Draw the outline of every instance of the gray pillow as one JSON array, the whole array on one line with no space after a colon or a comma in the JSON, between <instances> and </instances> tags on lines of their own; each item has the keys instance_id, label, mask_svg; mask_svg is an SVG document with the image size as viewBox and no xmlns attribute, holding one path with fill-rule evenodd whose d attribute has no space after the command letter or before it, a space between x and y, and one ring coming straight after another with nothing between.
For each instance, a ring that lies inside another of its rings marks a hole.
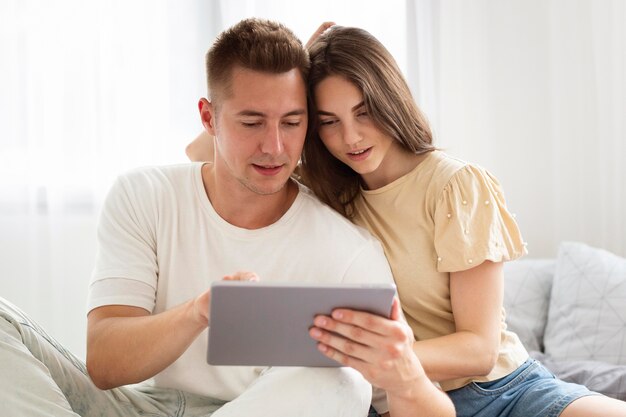
<instances>
[{"instance_id":1,"label":"gray pillow","mask_svg":"<svg viewBox=\"0 0 626 417\"><path fill-rule=\"evenodd\" d=\"M551 289L556 263L555 259L523 259L504 263L504 277L505 281L504 292L504 304L507 315L508 328L517 334L528 351L543 351L543 341L545 328L547 320Z\"/></svg>"},{"instance_id":2,"label":"gray pillow","mask_svg":"<svg viewBox=\"0 0 626 417\"><path fill-rule=\"evenodd\" d=\"M626 260L607 251L575 242L565 242L560 245L545 335L545 353L556 360L587 360L626 365Z\"/></svg>"},{"instance_id":3,"label":"gray pillow","mask_svg":"<svg viewBox=\"0 0 626 417\"><path fill-rule=\"evenodd\" d=\"M540 352L530 352L531 356L538 360L556 376L565 381L580 384L585 386L591 390L621 400L626 401L626 365L616 365L595 361L586 361L556 360Z\"/></svg>"}]
</instances>

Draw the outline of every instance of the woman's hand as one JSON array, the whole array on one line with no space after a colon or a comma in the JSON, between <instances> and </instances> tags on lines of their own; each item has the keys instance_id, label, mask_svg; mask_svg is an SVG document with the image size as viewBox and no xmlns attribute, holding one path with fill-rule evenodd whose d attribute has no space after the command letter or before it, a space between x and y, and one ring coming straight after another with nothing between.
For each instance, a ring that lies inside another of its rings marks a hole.
<instances>
[{"instance_id":1,"label":"woman's hand","mask_svg":"<svg viewBox=\"0 0 626 417\"><path fill-rule=\"evenodd\" d=\"M412 348L414 340L413 332L402 317L399 300L395 297L393 301L391 319L364 312L342 309L334 310L330 316L317 316L314 320L314 326L310 330L310 336L319 342L318 349L328 357L357 370L373 385L388 392L401 394L412 391L419 381L425 379L424 371Z\"/></svg>"},{"instance_id":2,"label":"woman's hand","mask_svg":"<svg viewBox=\"0 0 626 417\"><path fill-rule=\"evenodd\" d=\"M314 320L314 326L310 330L310 335L319 342L318 347L323 354L345 365L356 369L373 385L386 391L389 411L382 415L386 417L411 417L417 415L442 416L449 417L456 415L454 407L449 397L434 385L426 375L420 361L412 348L415 336L402 315L399 300L395 297L392 307L391 319L387 319L373 314L345 309L334 310L330 316L317 316Z\"/></svg>"},{"instance_id":3,"label":"woman's hand","mask_svg":"<svg viewBox=\"0 0 626 417\"><path fill-rule=\"evenodd\" d=\"M323 22L318 28L312 35L307 42L305 46L308 49L317 38L324 32L329 28L335 25L335 23L333 22Z\"/></svg>"}]
</instances>

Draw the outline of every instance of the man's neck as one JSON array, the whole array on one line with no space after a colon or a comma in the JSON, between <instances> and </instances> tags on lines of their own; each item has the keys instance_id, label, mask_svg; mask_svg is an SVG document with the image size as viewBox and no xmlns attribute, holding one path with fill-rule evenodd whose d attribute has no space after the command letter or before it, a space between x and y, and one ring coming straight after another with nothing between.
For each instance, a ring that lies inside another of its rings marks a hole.
<instances>
[{"instance_id":1,"label":"man's neck","mask_svg":"<svg viewBox=\"0 0 626 417\"><path fill-rule=\"evenodd\" d=\"M296 182L290 179L284 187L276 193L264 195L255 193L238 183L234 186L219 180L215 174L213 164L207 163L202 166L202 177L205 191L215 211L227 222L238 227L252 230L268 226L279 220L289 209L295 200L299 191Z\"/></svg>"}]
</instances>

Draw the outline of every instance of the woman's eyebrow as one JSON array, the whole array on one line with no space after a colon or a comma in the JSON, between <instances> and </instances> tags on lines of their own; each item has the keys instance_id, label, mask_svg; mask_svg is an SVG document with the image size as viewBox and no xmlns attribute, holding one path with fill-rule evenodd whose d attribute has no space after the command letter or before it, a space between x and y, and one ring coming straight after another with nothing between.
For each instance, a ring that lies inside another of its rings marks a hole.
<instances>
[{"instance_id":1,"label":"woman's eyebrow","mask_svg":"<svg viewBox=\"0 0 626 417\"><path fill-rule=\"evenodd\" d=\"M364 106L365 104L364 100L357 104L358 105L353 106L351 110L354 111L355 111L360 108Z\"/></svg>"},{"instance_id":2,"label":"woman's eyebrow","mask_svg":"<svg viewBox=\"0 0 626 417\"><path fill-rule=\"evenodd\" d=\"M319 110L317 111L318 115L332 116L336 116L335 115L334 113L323 110ZM351 108L352 113L353 112L364 106L365 104L364 100L362 101Z\"/></svg>"}]
</instances>

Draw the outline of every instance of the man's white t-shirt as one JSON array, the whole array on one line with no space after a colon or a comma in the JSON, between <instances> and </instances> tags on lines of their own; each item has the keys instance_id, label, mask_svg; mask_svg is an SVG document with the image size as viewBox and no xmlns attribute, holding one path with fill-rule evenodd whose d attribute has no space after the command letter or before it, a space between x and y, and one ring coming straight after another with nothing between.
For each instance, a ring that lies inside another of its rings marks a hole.
<instances>
[{"instance_id":1,"label":"man's white t-shirt","mask_svg":"<svg viewBox=\"0 0 626 417\"><path fill-rule=\"evenodd\" d=\"M287 212L274 224L260 229L250 230L236 227L222 219L214 210L205 192L201 174L201 163L137 169L118 178L106 199L98 229L98 251L88 295L88 310L107 305L126 305L140 307L154 314L162 312L198 296L214 282L237 271L254 271L265 281L327 283L393 283L391 272L379 242L363 229L357 227L328 207L319 202L307 188L300 184L298 196ZM205 330L178 360L154 377L153 385L178 389L227 401L237 398L260 374L264 368L211 366L206 363L207 335ZM177 337L174 333L162 337Z\"/></svg>"}]
</instances>

